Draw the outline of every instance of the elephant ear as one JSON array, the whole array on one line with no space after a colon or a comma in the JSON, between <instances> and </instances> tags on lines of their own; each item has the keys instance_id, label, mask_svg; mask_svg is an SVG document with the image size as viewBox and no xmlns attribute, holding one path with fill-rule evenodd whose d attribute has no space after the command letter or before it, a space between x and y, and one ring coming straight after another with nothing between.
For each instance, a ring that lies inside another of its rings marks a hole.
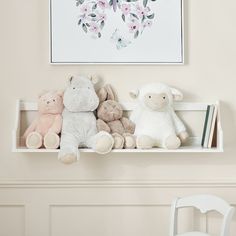
<instances>
[{"instance_id":1,"label":"elephant ear","mask_svg":"<svg viewBox=\"0 0 236 236\"><path fill-rule=\"evenodd\" d=\"M74 77L73 76L69 76L68 79L68 84L72 84L71 83Z\"/></svg>"},{"instance_id":2,"label":"elephant ear","mask_svg":"<svg viewBox=\"0 0 236 236\"><path fill-rule=\"evenodd\" d=\"M137 98L139 94L139 90L137 89L135 90L131 90L129 93L130 97L134 99L136 99Z\"/></svg>"},{"instance_id":3,"label":"elephant ear","mask_svg":"<svg viewBox=\"0 0 236 236\"><path fill-rule=\"evenodd\" d=\"M175 88L171 88L171 91L173 98L174 101L179 101L183 100L183 93L177 89Z\"/></svg>"},{"instance_id":4,"label":"elephant ear","mask_svg":"<svg viewBox=\"0 0 236 236\"><path fill-rule=\"evenodd\" d=\"M97 85L100 81L101 80L99 76L93 75L89 77L91 78L90 79L93 85Z\"/></svg>"}]
</instances>

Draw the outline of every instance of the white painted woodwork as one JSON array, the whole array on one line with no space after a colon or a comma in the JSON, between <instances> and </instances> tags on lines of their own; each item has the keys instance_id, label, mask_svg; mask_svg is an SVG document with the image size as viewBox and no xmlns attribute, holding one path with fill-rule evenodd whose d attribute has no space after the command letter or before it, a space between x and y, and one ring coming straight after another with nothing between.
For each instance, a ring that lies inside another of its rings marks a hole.
<instances>
[{"instance_id":1,"label":"white painted woodwork","mask_svg":"<svg viewBox=\"0 0 236 236\"><path fill-rule=\"evenodd\" d=\"M13 205L15 204L9 205L2 205L2 202L0 205L0 235L3 236L14 236L12 235L19 236L24 236L25 234L25 210L24 205Z\"/></svg>"},{"instance_id":2,"label":"white painted woodwork","mask_svg":"<svg viewBox=\"0 0 236 236\"><path fill-rule=\"evenodd\" d=\"M101 236L141 236L145 235L152 236L165 236L169 235L171 209L171 205L173 198L187 196L193 194L200 194L207 191L210 194L217 195L228 200L234 207L236 204L236 184L229 186L225 185L223 186L217 182L209 188L207 180L203 181L193 188L194 184L190 180L188 184L179 182L178 185L174 182L160 181L154 185L148 185L148 180L145 184L138 181L134 181L128 185L123 180L123 183L107 182L103 184L97 181L97 184L90 185L88 181L81 183L73 181L62 181L58 180L52 181L17 180L8 182L0 181L0 236L48 236L81 235L92 236L96 235ZM199 211L192 208L181 209L179 216L179 232L182 233L194 230L208 228L208 234L214 236L219 235L219 226L222 222L222 216L219 214L210 215L206 219ZM236 231L236 216L234 215L231 225L231 232L230 236L234 236Z\"/></svg>"},{"instance_id":3,"label":"white painted woodwork","mask_svg":"<svg viewBox=\"0 0 236 236\"><path fill-rule=\"evenodd\" d=\"M195 195L179 198L177 198L173 201L171 209L170 228L170 236L209 236L211 235L206 232L201 232L197 231L191 232L186 232L182 234L178 234L178 219L179 209L183 208L192 207L196 208L197 209L203 214L213 211L220 213L223 217L220 233L221 236L229 236L230 234L230 225L233 215L235 211L234 207L230 206L226 201L216 196L212 195L209 195L203 194L201 195Z\"/></svg>"},{"instance_id":4,"label":"white painted woodwork","mask_svg":"<svg viewBox=\"0 0 236 236\"><path fill-rule=\"evenodd\" d=\"M196 153L223 152L223 133L221 125L220 110L220 102L215 102L218 106L217 125L217 147L213 148L202 148L200 142L201 144L201 136L194 136L190 137L188 143L187 143L176 150L171 150L159 148L148 149L144 150L136 149L120 149L112 150L112 152L119 153ZM17 100L16 109L16 113L15 128L13 131L13 144L12 150L13 152L30 153L52 153L57 152L60 150L34 149L28 149L25 147L20 146L20 136L22 132L21 127L21 112L28 112L37 111L37 102L28 102L20 100ZM176 111L187 112L193 112L206 111L208 103L179 102L174 104L174 106ZM129 112L135 107L135 103L130 103L122 102L123 110ZM80 148L81 152L93 153L93 150L84 148Z\"/></svg>"}]
</instances>

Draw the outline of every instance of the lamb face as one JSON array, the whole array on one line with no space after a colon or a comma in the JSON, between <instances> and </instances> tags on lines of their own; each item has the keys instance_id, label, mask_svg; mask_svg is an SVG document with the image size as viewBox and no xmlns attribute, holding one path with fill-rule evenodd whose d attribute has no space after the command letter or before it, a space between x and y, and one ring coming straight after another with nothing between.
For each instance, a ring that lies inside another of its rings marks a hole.
<instances>
[{"instance_id":1,"label":"lamb face","mask_svg":"<svg viewBox=\"0 0 236 236\"><path fill-rule=\"evenodd\" d=\"M79 77L72 77L69 85L65 91L64 96L64 104L67 109L71 112L78 112L93 111L97 108L99 103L99 99L95 91L93 84L90 79L87 78L82 76L77 76Z\"/></svg>"},{"instance_id":2,"label":"lamb face","mask_svg":"<svg viewBox=\"0 0 236 236\"><path fill-rule=\"evenodd\" d=\"M173 99L170 88L164 84L158 83L154 83L156 84L150 84L140 89L138 98L140 103L141 103L146 107L154 111L161 111L165 110L172 104L173 100Z\"/></svg>"},{"instance_id":3,"label":"lamb face","mask_svg":"<svg viewBox=\"0 0 236 236\"><path fill-rule=\"evenodd\" d=\"M169 100L169 99L166 93L148 93L143 97L145 106L152 110L157 111L159 111L164 110L167 106L168 108Z\"/></svg>"}]
</instances>

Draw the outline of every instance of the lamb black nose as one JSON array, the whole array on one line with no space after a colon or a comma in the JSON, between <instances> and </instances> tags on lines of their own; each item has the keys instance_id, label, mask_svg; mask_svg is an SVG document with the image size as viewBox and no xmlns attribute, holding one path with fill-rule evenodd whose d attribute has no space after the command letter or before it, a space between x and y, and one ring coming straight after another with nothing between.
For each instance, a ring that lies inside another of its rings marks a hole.
<instances>
[{"instance_id":1,"label":"lamb black nose","mask_svg":"<svg viewBox=\"0 0 236 236\"><path fill-rule=\"evenodd\" d=\"M48 104L51 102L47 101L47 105Z\"/></svg>"}]
</instances>

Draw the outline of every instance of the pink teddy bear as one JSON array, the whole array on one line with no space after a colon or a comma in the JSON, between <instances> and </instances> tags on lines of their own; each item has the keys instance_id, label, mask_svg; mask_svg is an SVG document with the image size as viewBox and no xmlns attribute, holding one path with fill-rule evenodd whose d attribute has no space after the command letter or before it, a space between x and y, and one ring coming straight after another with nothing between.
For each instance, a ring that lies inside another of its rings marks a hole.
<instances>
[{"instance_id":1,"label":"pink teddy bear","mask_svg":"<svg viewBox=\"0 0 236 236\"><path fill-rule=\"evenodd\" d=\"M59 133L61 132L62 124L62 112L64 107L63 104L63 92L59 91L51 91L47 92L44 92L38 96L38 115L25 132L23 136L26 146L31 149L35 149L39 148L43 146L48 149L55 149L59 147L60 142Z\"/></svg>"}]
</instances>

